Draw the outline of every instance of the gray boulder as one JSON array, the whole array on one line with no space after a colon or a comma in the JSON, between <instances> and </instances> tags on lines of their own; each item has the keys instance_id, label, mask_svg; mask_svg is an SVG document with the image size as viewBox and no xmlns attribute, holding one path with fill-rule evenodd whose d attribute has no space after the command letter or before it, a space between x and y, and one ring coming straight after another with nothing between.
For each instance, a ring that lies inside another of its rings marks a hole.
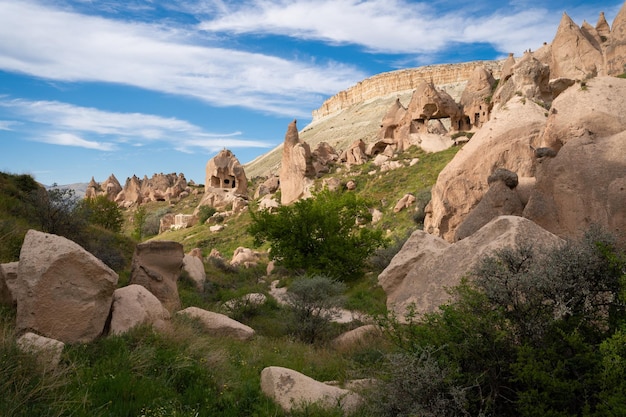
<instances>
[{"instance_id":1,"label":"gray boulder","mask_svg":"<svg viewBox=\"0 0 626 417\"><path fill-rule=\"evenodd\" d=\"M275 366L271 366L264 369L261 373L261 389L263 393L278 403L285 412L299 409L314 403L324 408L341 407L347 415L355 410L362 402L362 398L357 394L351 391L322 383L291 369Z\"/></svg>"},{"instance_id":2,"label":"gray boulder","mask_svg":"<svg viewBox=\"0 0 626 417\"><path fill-rule=\"evenodd\" d=\"M164 308L160 301L144 287L140 285L132 284L114 291L113 298L113 302L111 312L110 334L117 335L125 333L138 325L147 324L153 325L157 328L162 328L170 318L170 314L168 310Z\"/></svg>"},{"instance_id":3,"label":"gray boulder","mask_svg":"<svg viewBox=\"0 0 626 417\"><path fill-rule=\"evenodd\" d=\"M16 328L19 332L30 331L68 343L80 343L92 341L102 334L111 306L113 292L118 282L118 275L98 259L75 243L60 236L29 230L26 235L20 254L15 294L17 302Z\"/></svg>"},{"instance_id":4,"label":"gray boulder","mask_svg":"<svg viewBox=\"0 0 626 417\"><path fill-rule=\"evenodd\" d=\"M449 294L446 290L459 284L461 280L481 258L499 249L514 246L522 241L543 247L553 246L559 243L561 239L525 218L513 216L500 216L490 222L472 235L453 244L420 230L414 232L388 266L378 277L379 283L386 293L388 309L398 315L400 319L404 317L410 305L414 306L416 313L421 314L437 311L439 306L449 302Z\"/></svg>"}]
</instances>

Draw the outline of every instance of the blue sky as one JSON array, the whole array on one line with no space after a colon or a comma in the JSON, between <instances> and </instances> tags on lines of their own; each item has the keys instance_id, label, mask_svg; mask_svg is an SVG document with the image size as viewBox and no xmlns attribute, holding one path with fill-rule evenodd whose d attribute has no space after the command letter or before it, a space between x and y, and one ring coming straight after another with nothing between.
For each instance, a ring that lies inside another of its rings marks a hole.
<instances>
[{"instance_id":1,"label":"blue sky","mask_svg":"<svg viewBox=\"0 0 626 417\"><path fill-rule=\"evenodd\" d=\"M320 0L0 0L0 171L30 174L45 185L104 180L113 173L123 185L126 177L176 172L203 184L205 163L223 148L231 149L243 164L281 143L288 123L296 117L301 130L311 119L311 111L319 107L325 99L365 78L385 71L431 64L500 58L551 42L564 10L580 25L585 19L594 26L602 10L610 24L624 1L499 1Z\"/></svg>"}]
</instances>

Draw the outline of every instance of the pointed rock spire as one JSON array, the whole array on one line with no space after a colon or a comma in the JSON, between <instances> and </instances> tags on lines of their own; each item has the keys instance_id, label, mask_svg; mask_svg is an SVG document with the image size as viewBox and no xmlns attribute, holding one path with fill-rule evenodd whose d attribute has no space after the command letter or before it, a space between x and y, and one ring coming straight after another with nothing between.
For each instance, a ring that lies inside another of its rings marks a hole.
<instances>
[{"instance_id":1,"label":"pointed rock spire","mask_svg":"<svg viewBox=\"0 0 626 417\"><path fill-rule=\"evenodd\" d=\"M611 30L608 23L605 17L604 12L600 12L599 18L598 20L595 28L599 35L604 38L605 41L609 36Z\"/></svg>"},{"instance_id":2,"label":"pointed rock spire","mask_svg":"<svg viewBox=\"0 0 626 417\"><path fill-rule=\"evenodd\" d=\"M603 59L601 51L594 46L587 37L581 28L576 25L568 15L564 13L552 44L552 53L551 78L557 78L562 77L576 79L583 79L589 76L595 76L599 71L598 65L602 65Z\"/></svg>"}]
</instances>

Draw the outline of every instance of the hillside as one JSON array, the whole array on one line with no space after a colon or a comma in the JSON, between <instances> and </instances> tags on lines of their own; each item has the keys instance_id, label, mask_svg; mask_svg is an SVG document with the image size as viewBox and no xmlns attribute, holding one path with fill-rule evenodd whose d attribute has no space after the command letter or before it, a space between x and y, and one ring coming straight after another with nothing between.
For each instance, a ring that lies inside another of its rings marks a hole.
<instances>
[{"instance_id":1,"label":"hillside","mask_svg":"<svg viewBox=\"0 0 626 417\"><path fill-rule=\"evenodd\" d=\"M404 106L408 105L415 87L422 81L433 81L438 88L446 92L458 101L473 70L478 66L485 66L498 78L503 61L476 61L462 64L445 64L394 71L373 76L326 100L322 106L313 112L313 121L308 125L300 128L300 138L314 148L319 142L326 142L338 150L343 150L356 140L361 139L368 143L375 139L380 129L383 117L398 97ZM248 178L277 174L280 164L282 144L274 149L250 162L244 166Z\"/></svg>"}]
</instances>

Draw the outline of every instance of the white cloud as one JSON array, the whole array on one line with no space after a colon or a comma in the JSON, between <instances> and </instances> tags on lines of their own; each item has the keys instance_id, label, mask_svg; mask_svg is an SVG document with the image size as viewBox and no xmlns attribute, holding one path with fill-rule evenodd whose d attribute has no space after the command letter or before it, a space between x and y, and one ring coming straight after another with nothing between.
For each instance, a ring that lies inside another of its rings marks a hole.
<instances>
[{"instance_id":1,"label":"white cloud","mask_svg":"<svg viewBox=\"0 0 626 417\"><path fill-rule=\"evenodd\" d=\"M234 6L216 17L205 20L199 27L205 30L232 33L278 34L302 39L323 41L338 44L355 44L373 52L408 54L430 54L439 53L455 44L490 43L499 51L519 54L528 48L537 49L544 41L551 42L562 10L549 10L550 4L518 5L515 1L500 3L496 7L493 2L452 3L447 1L421 2L402 0L250 0L245 2L233 2ZM578 6L573 9L578 14L588 9L592 17L597 16L596 6L582 7Z\"/></svg>"},{"instance_id":2,"label":"white cloud","mask_svg":"<svg viewBox=\"0 0 626 417\"><path fill-rule=\"evenodd\" d=\"M333 94L365 77L363 73L351 67L336 63L317 64L287 60L272 56L217 47L190 43L191 34L182 28L112 20L54 9L28 0L20 1L0 0L0 69L61 81L96 81L124 84L174 94L194 97L217 106L241 106L267 112L286 115L308 116L310 109L318 105L322 95Z\"/></svg>"},{"instance_id":3,"label":"white cloud","mask_svg":"<svg viewBox=\"0 0 626 417\"><path fill-rule=\"evenodd\" d=\"M104 151L113 151L118 149L115 144L104 142L99 142L87 140L75 134L64 132L66 133L53 133L42 136L40 141L46 143L64 146L82 147L83 148Z\"/></svg>"},{"instance_id":4,"label":"white cloud","mask_svg":"<svg viewBox=\"0 0 626 417\"><path fill-rule=\"evenodd\" d=\"M12 129L13 131L15 126L19 125L19 123L14 121L4 120L0 120L0 130L11 131Z\"/></svg>"},{"instance_id":5,"label":"white cloud","mask_svg":"<svg viewBox=\"0 0 626 417\"><path fill-rule=\"evenodd\" d=\"M105 151L117 150L121 145L138 146L156 142L169 144L170 148L185 152L201 149L212 151L219 150L224 147L235 148L245 147L268 148L270 144L260 141L239 139L241 132L218 133L206 132L200 127L186 121L174 118L167 118L150 114L109 112L93 108L83 107L52 101L33 101L0 97L0 106L19 119L25 130L31 130L31 140L66 146L74 146ZM55 132L48 135L49 130Z\"/></svg>"}]
</instances>

